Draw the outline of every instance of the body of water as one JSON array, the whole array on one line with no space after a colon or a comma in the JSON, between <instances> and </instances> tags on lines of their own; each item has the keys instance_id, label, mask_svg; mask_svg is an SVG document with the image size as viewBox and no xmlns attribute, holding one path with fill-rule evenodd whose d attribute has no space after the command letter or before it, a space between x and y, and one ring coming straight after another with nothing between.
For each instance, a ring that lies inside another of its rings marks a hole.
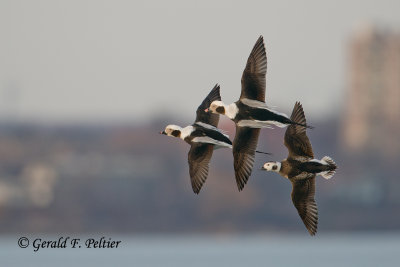
<instances>
[{"instance_id":1,"label":"body of water","mask_svg":"<svg viewBox=\"0 0 400 267\"><path fill-rule=\"evenodd\" d=\"M287 235L267 234L263 233L259 235L189 235L137 236L131 235L123 236L115 234L105 235L105 240L121 241L117 248L87 248L85 243L90 237L99 242L103 235L98 234L81 236L77 235L70 235L66 248L40 248L36 253L32 243L39 238L46 241L57 240L62 236L33 235L27 236L30 242L27 248L18 247L18 241L21 236L2 236L0 242L1 266L89 266L169 266L174 267L199 266L238 266L242 267L255 266L330 266L335 267L342 266L400 266L399 258L400 254L400 233L353 233L319 234L315 237L299 234ZM71 242L72 238L80 238L81 247L72 248ZM36 246L41 242L36 241Z\"/></svg>"}]
</instances>

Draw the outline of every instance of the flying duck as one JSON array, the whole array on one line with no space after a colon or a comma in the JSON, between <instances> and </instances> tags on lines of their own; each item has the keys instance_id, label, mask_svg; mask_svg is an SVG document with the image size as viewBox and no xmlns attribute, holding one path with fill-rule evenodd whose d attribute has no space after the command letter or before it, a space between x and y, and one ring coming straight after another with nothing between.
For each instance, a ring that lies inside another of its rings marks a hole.
<instances>
[{"instance_id":1,"label":"flying duck","mask_svg":"<svg viewBox=\"0 0 400 267\"><path fill-rule=\"evenodd\" d=\"M315 194L315 179L316 175L320 175L326 179L330 179L335 173L337 166L335 162L328 156L323 157L321 160L315 159L311 144L306 134L306 128L299 125L306 125L306 120L302 106L299 102L296 102L291 116L291 120L297 123L289 126L285 132L284 143L290 153L287 158L280 162L273 161L267 162L263 165L262 169L268 171L273 171L290 180L292 184L292 191L291 195L293 203L307 229L311 235L315 235L317 230L318 216L317 206L314 198Z\"/></svg>"},{"instance_id":2,"label":"flying duck","mask_svg":"<svg viewBox=\"0 0 400 267\"><path fill-rule=\"evenodd\" d=\"M197 115L194 123L183 128L176 125L170 125L166 126L165 130L159 133L169 136L178 137L191 145L188 155L189 171L191 179L191 183L194 193L198 194L208 175L209 163L214 149L224 147L232 148L232 143L227 135L223 133L220 129L216 128L219 121L219 115L217 114L206 113L204 110L209 106L212 101L220 100L220 86L217 84L199 106L196 113Z\"/></svg>"},{"instance_id":3,"label":"flying duck","mask_svg":"<svg viewBox=\"0 0 400 267\"><path fill-rule=\"evenodd\" d=\"M214 100L206 111L212 113L225 115L235 122L236 126L236 133L233 145L234 165L236 181L239 191L241 191L251 175L260 128L269 128L273 125L281 127L297 123L289 119L287 115L275 111L269 108L265 103L265 96L267 60L263 37L260 36L253 48L247 61L247 63L242 75L241 82L242 88L239 100L229 105L224 104L221 100Z\"/></svg>"}]
</instances>

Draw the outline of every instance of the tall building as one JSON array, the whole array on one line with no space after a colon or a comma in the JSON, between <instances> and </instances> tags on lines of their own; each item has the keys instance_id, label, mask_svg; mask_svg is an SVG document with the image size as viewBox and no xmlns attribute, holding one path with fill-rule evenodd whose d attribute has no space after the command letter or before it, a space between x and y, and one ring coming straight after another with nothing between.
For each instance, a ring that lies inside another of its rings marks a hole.
<instances>
[{"instance_id":1,"label":"tall building","mask_svg":"<svg viewBox=\"0 0 400 267\"><path fill-rule=\"evenodd\" d=\"M343 143L345 148L354 153L369 152L376 152L380 155L391 156L400 154L400 34L371 27L368 27L356 32L351 39L349 46L349 72L348 95L346 101L345 117L343 123Z\"/></svg>"}]
</instances>

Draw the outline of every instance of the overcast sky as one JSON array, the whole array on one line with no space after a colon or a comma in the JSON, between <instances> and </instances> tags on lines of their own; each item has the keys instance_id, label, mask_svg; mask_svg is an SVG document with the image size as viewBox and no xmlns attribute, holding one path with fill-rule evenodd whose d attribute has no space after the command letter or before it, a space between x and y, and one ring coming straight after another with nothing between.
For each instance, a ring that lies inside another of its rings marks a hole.
<instances>
[{"instance_id":1,"label":"overcast sky","mask_svg":"<svg viewBox=\"0 0 400 267\"><path fill-rule=\"evenodd\" d=\"M216 83L220 83L222 98L226 102L236 101L240 93L240 78L248 56L259 35L263 35L266 44L268 61L267 86L267 103L286 113L290 113L295 100L299 100L303 103L306 113L315 118L337 113L346 94L346 44L354 30L368 23L390 28L396 31L400 29L400 1L367 1L363 0L329 1L230 1L147 1L56 1L52 0L36 1L1 0L0 5L0 118L10 117L21 120L92 121L116 120L143 121L162 113L179 114L190 119L194 117L196 108Z\"/></svg>"}]
</instances>

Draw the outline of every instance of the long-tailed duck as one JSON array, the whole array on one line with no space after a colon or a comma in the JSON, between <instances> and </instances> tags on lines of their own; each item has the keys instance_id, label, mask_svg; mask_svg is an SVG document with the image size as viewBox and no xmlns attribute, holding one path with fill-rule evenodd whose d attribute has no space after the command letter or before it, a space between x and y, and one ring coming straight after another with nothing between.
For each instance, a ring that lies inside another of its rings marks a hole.
<instances>
[{"instance_id":1,"label":"long-tailed duck","mask_svg":"<svg viewBox=\"0 0 400 267\"><path fill-rule=\"evenodd\" d=\"M196 113L197 114L195 122L191 125L187 126L183 128L176 125L170 125L166 126L165 130L159 133L166 135L180 138L191 145L188 155L189 171L191 179L192 188L194 193L198 194L208 175L209 166L209 162L212 156L213 150L217 148L225 147L232 148L232 143L227 135L217 128L219 120L219 115L217 114L206 113L204 110L209 106L212 101L220 100L220 86L217 84L199 106Z\"/></svg>"},{"instance_id":2,"label":"long-tailed duck","mask_svg":"<svg viewBox=\"0 0 400 267\"><path fill-rule=\"evenodd\" d=\"M307 229L311 235L315 235L317 230L318 216L317 206L314 198L315 194L315 179L316 175L320 175L326 179L330 179L335 173L337 166L333 160L327 156L323 157L321 160L315 159L311 144L306 134L306 128L299 125L306 125L306 120L302 106L299 102L296 102L290 119L298 124L290 125L287 129L284 138L284 145L288 148L289 154L287 158L280 162L271 161L264 164L262 169L269 171L273 171L290 180L292 184L292 191L291 195L293 203Z\"/></svg>"},{"instance_id":3,"label":"long-tailed duck","mask_svg":"<svg viewBox=\"0 0 400 267\"><path fill-rule=\"evenodd\" d=\"M273 125L281 127L297 123L289 119L287 115L275 111L267 107L265 103L265 92L266 82L267 60L263 37L260 36L253 48L247 61L246 67L243 72L241 82L242 86L240 98L238 101L228 105L219 100L214 100L206 111L209 112L225 115L235 122L236 126L236 135L233 144L234 166L236 179L239 191L241 191L251 175L260 128L269 128Z\"/></svg>"}]
</instances>

